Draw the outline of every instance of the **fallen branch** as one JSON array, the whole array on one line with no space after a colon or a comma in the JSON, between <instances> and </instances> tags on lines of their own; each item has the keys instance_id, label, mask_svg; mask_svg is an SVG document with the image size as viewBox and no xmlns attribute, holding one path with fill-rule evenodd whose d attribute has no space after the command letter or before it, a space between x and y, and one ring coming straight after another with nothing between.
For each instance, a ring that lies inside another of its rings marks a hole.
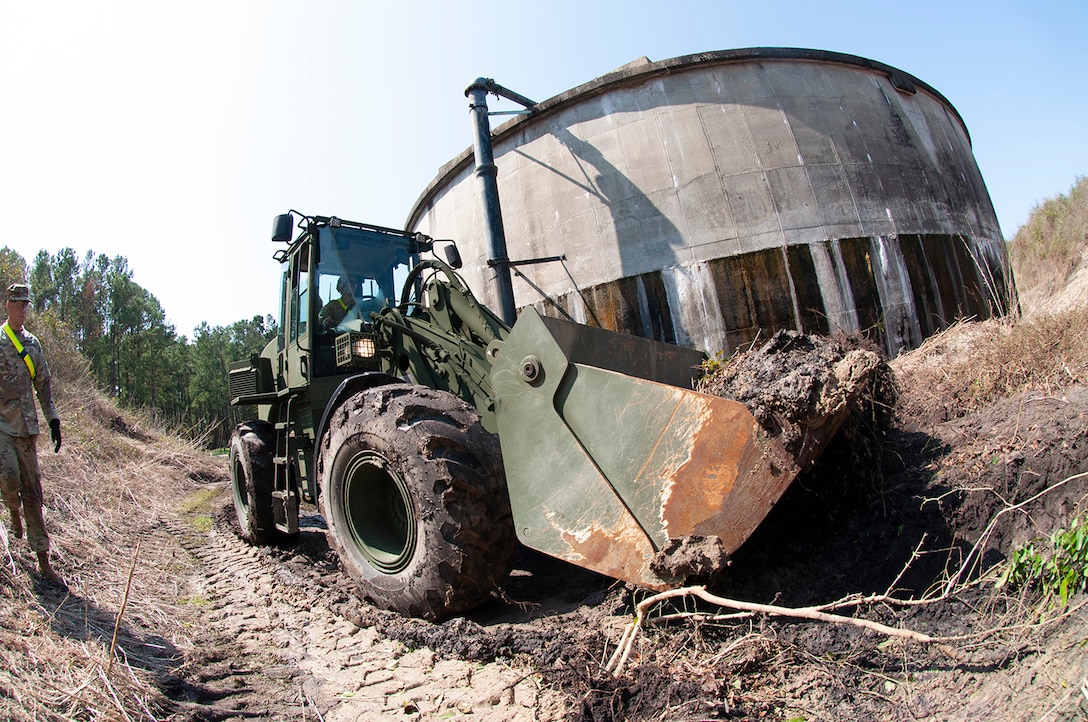
<instances>
[{"instance_id":1,"label":"fallen branch","mask_svg":"<svg viewBox=\"0 0 1088 722\"><path fill-rule=\"evenodd\" d=\"M11 569L12 575L16 575L17 571L15 561L11 553L8 537L6 529L3 525L0 525L0 540L2 540L5 552L8 562L7 567Z\"/></svg>"},{"instance_id":2,"label":"fallen branch","mask_svg":"<svg viewBox=\"0 0 1088 722\"><path fill-rule=\"evenodd\" d=\"M133 576L136 565L140 546L139 541L135 548L123 598L122 603L115 622L113 633L109 650L108 661L106 672L108 676L112 668L118 633L129 598Z\"/></svg>"},{"instance_id":3,"label":"fallen branch","mask_svg":"<svg viewBox=\"0 0 1088 722\"><path fill-rule=\"evenodd\" d=\"M720 607L734 609L753 614L765 614L783 617L806 619L861 627L887 636L903 638L922 643L936 643L937 639L923 633L901 628L892 627L870 620L827 613L820 607L793 608L735 600L711 594L702 586L692 586L665 591L647 598L637 605L635 619L626 627L619 643L605 668L614 675L618 675L625 666L635 641L651 608L662 601L678 597L696 597ZM960 657L956 651L944 644L937 644L939 649L954 658ZM856 600L851 604L858 604L865 600ZM844 602L835 602L838 606Z\"/></svg>"},{"instance_id":4,"label":"fallen branch","mask_svg":"<svg viewBox=\"0 0 1088 722\"><path fill-rule=\"evenodd\" d=\"M955 638L937 638L910 630L892 627L869 620L829 613L838 609L883 603L901 606L916 606L938 602L952 595L963 577L968 572L1002 515L1021 509L1032 502L1074 480L1088 476L1087 471L1069 477L1016 504L1006 506L997 512L956 571L950 578L938 596L907 600L895 598L892 594L894 588L913 561L920 556L925 537L921 540L904 568L884 593L866 596L853 596L823 605L799 608L793 608L739 601L713 595L700 585L664 591L647 598L636 606L636 617L625 628L616 649L605 666L605 670L617 676L626 665L636 639L646 621L647 612L659 602L678 597L697 597L720 607L737 610L733 613L710 615L703 613L682 612L664 615L656 620L662 622L680 619L700 618L715 621L734 620L762 614L857 626L891 637L897 637L928 644L936 644L937 648L957 661L963 656L945 643ZM961 640L977 635L965 635Z\"/></svg>"}]
</instances>

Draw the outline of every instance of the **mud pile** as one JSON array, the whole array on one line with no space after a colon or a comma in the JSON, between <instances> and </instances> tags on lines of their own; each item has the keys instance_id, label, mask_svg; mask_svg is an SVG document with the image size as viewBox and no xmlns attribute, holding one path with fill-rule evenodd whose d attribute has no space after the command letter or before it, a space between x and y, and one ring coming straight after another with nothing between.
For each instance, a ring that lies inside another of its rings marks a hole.
<instances>
[{"instance_id":1,"label":"mud pile","mask_svg":"<svg viewBox=\"0 0 1088 722\"><path fill-rule=\"evenodd\" d=\"M742 402L767 432L776 437L803 470L809 468L853 410L873 416L894 406L896 393L893 374L876 347L861 339L820 337L791 331L780 331L762 346L736 355L701 379L697 391Z\"/></svg>"}]
</instances>

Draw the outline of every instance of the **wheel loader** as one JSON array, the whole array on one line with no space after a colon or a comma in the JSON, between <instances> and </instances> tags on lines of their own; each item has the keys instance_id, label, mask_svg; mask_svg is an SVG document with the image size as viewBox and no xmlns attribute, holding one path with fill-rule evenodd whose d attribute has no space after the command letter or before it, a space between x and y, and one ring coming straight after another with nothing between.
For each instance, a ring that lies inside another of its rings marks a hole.
<instances>
[{"instance_id":1,"label":"wheel loader","mask_svg":"<svg viewBox=\"0 0 1088 722\"><path fill-rule=\"evenodd\" d=\"M273 255L282 267L279 334L258 355L230 365L229 391L233 405L256 405L259 417L236 427L230 442L230 469L236 514L243 539L258 546L288 542L299 535L299 503L315 503L326 521L329 544L365 599L408 615L436 619L467 611L497 589L512 565L520 544L584 568L651 590L680 585L688 575L713 573L749 537L797 475L834 433L843 416L814 418L803 451L791 453L740 402L691 390L705 356L700 352L541 315L530 305L516 315L507 256L487 116L489 92L532 108L533 102L482 77L467 89L476 132L474 146L499 313L482 305L457 272L461 262L455 244L414 233L323 216L289 213L275 218L272 241L285 245Z\"/></svg>"},{"instance_id":2,"label":"wheel loader","mask_svg":"<svg viewBox=\"0 0 1088 722\"><path fill-rule=\"evenodd\" d=\"M663 589L683 583L687 567L670 565L669 556L695 548L718 564L739 547L766 515L799 471L799 461L762 428L743 403L691 391L703 353L549 317L527 306L512 327L480 303L457 272L460 263L456 245L408 232L315 215L297 217L287 213L275 221L273 240L287 245L275 254L283 267L280 333L259 354L230 366L231 404L258 406L258 418L239 425L231 437L229 458L235 510L242 538L257 546L288 542L299 535L299 503L316 503L327 525L328 541L365 599L407 615L436 619L469 610L487 598L510 570L519 544L646 589Z\"/></svg>"}]
</instances>

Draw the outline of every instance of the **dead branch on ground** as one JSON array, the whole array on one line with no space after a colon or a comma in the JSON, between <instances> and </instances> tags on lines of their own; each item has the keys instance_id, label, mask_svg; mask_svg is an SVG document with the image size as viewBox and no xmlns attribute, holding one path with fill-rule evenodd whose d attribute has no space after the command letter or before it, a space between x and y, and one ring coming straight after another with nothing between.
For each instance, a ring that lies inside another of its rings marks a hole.
<instances>
[{"instance_id":1,"label":"dead branch on ground","mask_svg":"<svg viewBox=\"0 0 1088 722\"><path fill-rule=\"evenodd\" d=\"M1002 515L1018 510L1072 481L1088 476L1087 471L1069 477L1016 504L1007 505L996 513L956 571L949 579L939 596L904 600L893 596L894 587L920 553L924 537L902 570L885 593L866 596L854 595L824 605L796 608L740 601L711 594L702 586L692 586L669 590L651 596L636 604L636 616L625 628L616 649L605 666L606 671L618 676L626 665L636 639L646 621L648 612L660 602L680 597L696 597L721 608L738 610L734 613L714 615L696 612L680 612L659 617L655 621L662 622L685 618L697 618L718 621L748 617L761 614L856 626L888 636L902 638L926 644L935 644L937 648L954 659L960 660L963 656L946 642L965 639L976 635L953 638L935 637L907 629L892 627L871 620L829 613L838 609L883 603L899 606L915 606L935 603L950 597L959 587L961 581L974 565L975 557L979 554Z\"/></svg>"},{"instance_id":2,"label":"dead branch on ground","mask_svg":"<svg viewBox=\"0 0 1088 722\"><path fill-rule=\"evenodd\" d=\"M710 593L702 586L690 586L662 592L645 599L636 606L636 617L625 629L620 641L605 669L614 675L619 675L626 664L635 641L651 608L662 601L679 597L697 597L716 606L750 613L802 619L857 626L889 636L903 638L923 643L938 643L938 648L954 658L960 656L952 648L940 643L938 639L917 631L892 627L870 620L827 613L824 609L844 604L837 602L819 607L790 608L774 605L746 602L718 596ZM693 612L686 616L697 616Z\"/></svg>"},{"instance_id":3,"label":"dead branch on ground","mask_svg":"<svg viewBox=\"0 0 1088 722\"><path fill-rule=\"evenodd\" d=\"M121 607L117 615L110 644L108 656L108 663L106 671L107 678L112 668L118 634L123 616L128 603L131 590L132 581L136 565L141 543L137 542L129 572Z\"/></svg>"}]
</instances>

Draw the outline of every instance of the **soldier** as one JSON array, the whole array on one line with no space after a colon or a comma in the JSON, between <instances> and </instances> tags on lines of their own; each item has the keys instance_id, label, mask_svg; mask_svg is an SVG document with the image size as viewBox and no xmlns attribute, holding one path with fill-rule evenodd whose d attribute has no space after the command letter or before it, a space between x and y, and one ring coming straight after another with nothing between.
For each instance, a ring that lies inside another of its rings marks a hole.
<instances>
[{"instance_id":1,"label":"soldier","mask_svg":"<svg viewBox=\"0 0 1088 722\"><path fill-rule=\"evenodd\" d=\"M40 476L36 450L39 426L34 399L35 392L49 425L55 454L62 444L59 415L52 399L50 372L41 346L37 338L24 328L30 298L28 285L17 283L8 286L6 304L8 319L0 328L0 485L4 502L10 512L12 532L21 539L25 519L28 542L37 554L41 575L51 582L62 583L49 563L49 538L44 525Z\"/></svg>"},{"instance_id":2,"label":"soldier","mask_svg":"<svg viewBox=\"0 0 1088 722\"><path fill-rule=\"evenodd\" d=\"M339 325L351 314L356 305L351 283L347 276L340 276L337 283L337 289L341 294L340 298L332 300L319 310L319 321L323 331L327 331ZM359 316L356 310L354 318Z\"/></svg>"}]
</instances>

